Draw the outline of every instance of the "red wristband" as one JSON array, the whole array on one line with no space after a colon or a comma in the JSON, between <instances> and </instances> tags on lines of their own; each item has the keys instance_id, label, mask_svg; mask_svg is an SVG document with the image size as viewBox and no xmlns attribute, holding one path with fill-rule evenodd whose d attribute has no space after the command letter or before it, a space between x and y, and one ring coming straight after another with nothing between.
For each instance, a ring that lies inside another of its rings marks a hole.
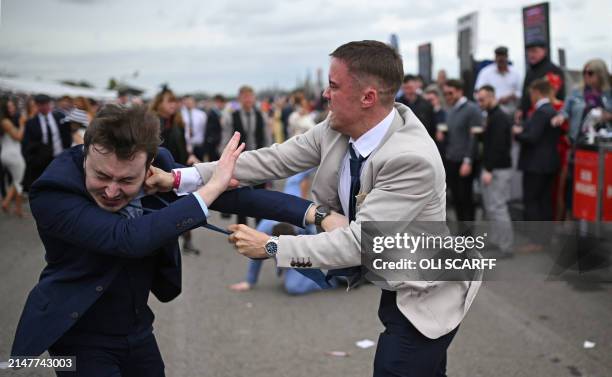
<instances>
[{"instance_id":1,"label":"red wristband","mask_svg":"<svg viewBox=\"0 0 612 377\"><path fill-rule=\"evenodd\" d=\"M174 190L178 190L180 185L181 177L181 172L178 170L172 170L173 180L173 188Z\"/></svg>"}]
</instances>

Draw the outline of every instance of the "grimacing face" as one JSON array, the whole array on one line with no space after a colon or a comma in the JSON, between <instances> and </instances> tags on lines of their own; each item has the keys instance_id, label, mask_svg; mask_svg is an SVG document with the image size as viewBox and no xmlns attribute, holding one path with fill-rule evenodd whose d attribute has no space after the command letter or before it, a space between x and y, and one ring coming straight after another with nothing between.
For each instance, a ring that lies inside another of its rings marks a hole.
<instances>
[{"instance_id":1,"label":"grimacing face","mask_svg":"<svg viewBox=\"0 0 612 377\"><path fill-rule=\"evenodd\" d=\"M360 96L359 87L355 80L349 72L348 67L345 63L338 59L332 57L329 72L329 83L322 96L328 100L330 112L329 119L329 123L331 128L341 133L346 134L348 129L359 120L361 116L360 107Z\"/></svg>"},{"instance_id":2,"label":"grimacing face","mask_svg":"<svg viewBox=\"0 0 612 377\"><path fill-rule=\"evenodd\" d=\"M137 196L141 189L146 176L147 164L147 154L143 151L136 152L134 156L128 160L118 159L115 153L106 151L102 146L94 144L89 147L89 150L84 162L85 178L86 189L98 205L102 209L112 212L116 212L125 206Z\"/></svg>"}]
</instances>

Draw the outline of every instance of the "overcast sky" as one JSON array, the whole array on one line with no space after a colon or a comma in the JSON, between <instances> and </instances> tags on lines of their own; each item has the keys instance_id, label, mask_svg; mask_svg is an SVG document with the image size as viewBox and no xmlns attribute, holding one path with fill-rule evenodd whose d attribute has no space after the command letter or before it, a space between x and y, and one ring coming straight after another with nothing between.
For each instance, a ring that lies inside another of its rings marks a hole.
<instances>
[{"instance_id":1,"label":"overcast sky","mask_svg":"<svg viewBox=\"0 0 612 377\"><path fill-rule=\"evenodd\" d=\"M398 34L406 72L417 72L417 45L427 42L433 43L434 72L444 67L452 77L458 75L457 42L457 18L473 11L479 11L477 59L489 58L497 45L507 45L519 71L524 72L521 7L537 1L501 0L497 1L455 0L411 1L310 0L298 1L254 0L221 1L188 0L1 0L0 43L0 73L15 74L25 78L86 80L98 86L105 87L110 77L127 79L138 86L155 87L165 81L179 93L198 90L234 94L240 84L250 84L259 89L275 85L290 89L309 72L314 76L317 68L322 68L326 79L330 51L339 45L352 40L375 39L387 42L391 33ZM551 28L553 60L557 61L557 47L565 47L569 68L579 68L590 58L599 57L609 63L612 59L612 37L610 31L612 4L609 0L552 0L551 5ZM139 73L137 78L132 78L134 71Z\"/></svg>"}]
</instances>

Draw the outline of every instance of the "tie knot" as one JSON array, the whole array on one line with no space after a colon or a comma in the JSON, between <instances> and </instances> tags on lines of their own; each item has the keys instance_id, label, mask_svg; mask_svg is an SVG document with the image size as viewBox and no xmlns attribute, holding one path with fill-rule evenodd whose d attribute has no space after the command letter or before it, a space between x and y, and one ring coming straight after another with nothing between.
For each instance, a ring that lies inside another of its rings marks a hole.
<instances>
[{"instance_id":1,"label":"tie knot","mask_svg":"<svg viewBox=\"0 0 612 377\"><path fill-rule=\"evenodd\" d=\"M366 157L362 157L356 150L353 143L350 143L350 147L349 149L351 158L357 160L363 161L368 158Z\"/></svg>"},{"instance_id":2,"label":"tie knot","mask_svg":"<svg viewBox=\"0 0 612 377\"><path fill-rule=\"evenodd\" d=\"M349 147L350 157L350 172L352 177L359 177L361 168L363 162L368 157L363 157L357 153L356 152L354 148L352 142Z\"/></svg>"}]
</instances>

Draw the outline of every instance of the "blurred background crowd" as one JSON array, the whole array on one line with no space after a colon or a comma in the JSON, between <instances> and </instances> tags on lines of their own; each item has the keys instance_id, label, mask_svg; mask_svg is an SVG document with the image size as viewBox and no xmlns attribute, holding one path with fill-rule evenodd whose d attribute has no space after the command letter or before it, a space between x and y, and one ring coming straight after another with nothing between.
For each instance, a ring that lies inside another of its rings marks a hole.
<instances>
[{"instance_id":1,"label":"blurred background crowd","mask_svg":"<svg viewBox=\"0 0 612 377\"><path fill-rule=\"evenodd\" d=\"M584 61L580 70L568 70L563 61L557 66L551 58L547 3L522 9L525 33L524 51L513 51L501 44L492 51L488 60L476 61L472 55L470 19L459 31L460 74L451 75L443 68L432 74L431 45L419 45L419 71L406 74L396 100L412 109L438 147L446 168L449 218L459 221L490 220L501 224L492 241L502 257L513 257L516 247L512 234L511 220L558 221L580 218L580 212L574 208L575 190L590 191L590 187L576 184L576 157L582 146L605 145L612 140L612 99L610 71L606 62L597 57ZM145 104L159 117L163 146L170 151L178 163L186 165L218 159L221 148L234 131L240 131L247 151L266 147L308 131L327 117L328 104L321 94L324 88L322 72L318 71L316 82L307 80L293 90L257 91L247 83L235 89L235 96L177 93L164 83L154 95L120 82L109 83L109 90L97 91L75 83L51 88L17 85L18 79L0 79L0 145L2 209L7 216L26 216L24 203L29 187L55 156L71 146L81 144L88 125L100 107L110 102L124 105ZM282 185L272 183L261 186L309 197L309 171L288 180ZM300 276L286 275L284 284L288 292L298 294L318 289ZM238 291L250 290L256 283L261 263L251 261L246 280L229 287ZM268 233L285 234L303 231L256 219L255 224ZM198 255L200 251L188 232L183 236L182 251ZM521 245L521 252L537 251L542 246L536 242ZM512 62L525 58L525 72L520 72ZM392 34L389 44L398 49L397 36ZM249 223L247 218L237 218L238 223Z\"/></svg>"}]
</instances>

